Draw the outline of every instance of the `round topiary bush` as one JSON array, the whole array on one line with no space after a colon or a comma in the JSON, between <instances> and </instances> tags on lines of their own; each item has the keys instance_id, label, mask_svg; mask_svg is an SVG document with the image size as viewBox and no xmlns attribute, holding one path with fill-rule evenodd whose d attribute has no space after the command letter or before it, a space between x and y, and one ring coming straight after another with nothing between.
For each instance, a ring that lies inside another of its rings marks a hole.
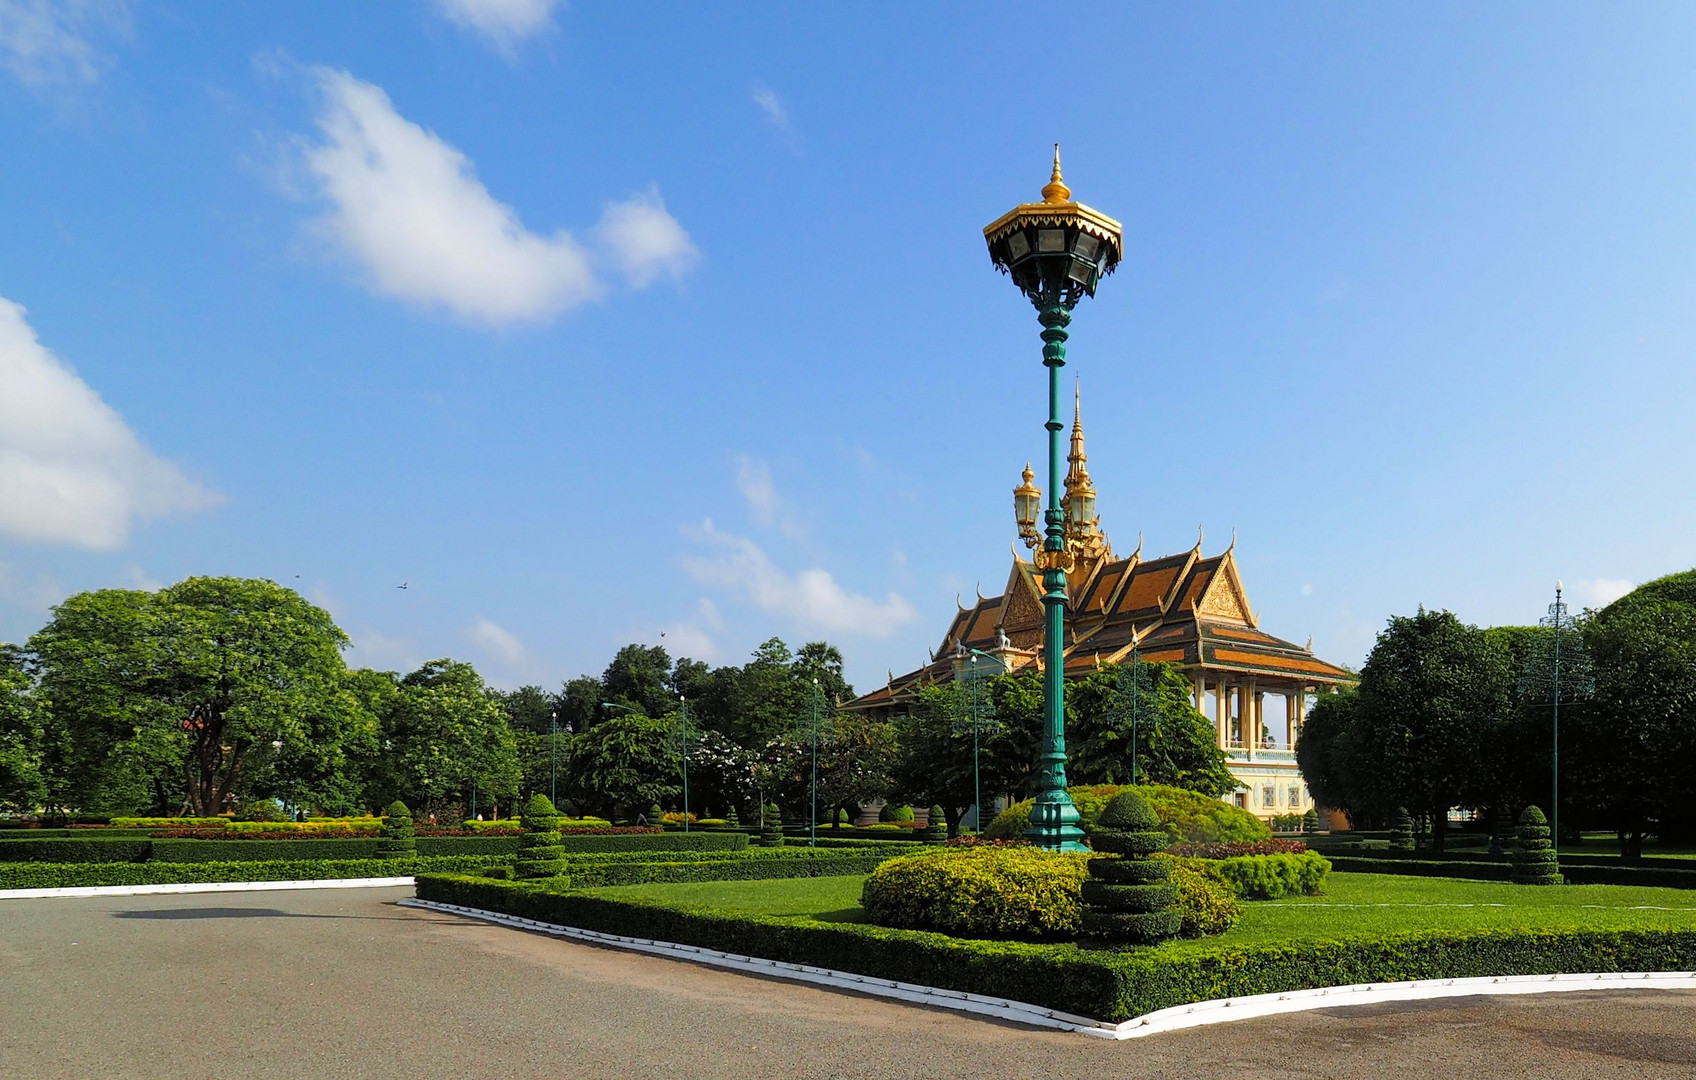
<instances>
[{"instance_id":1,"label":"round topiary bush","mask_svg":"<svg viewBox=\"0 0 1696 1080\"><path fill-rule=\"evenodd\" d=\"M880 823L909 823L915 821L915 813L913 807L908 805L885 804L879 811L878 819Z\"/></svg>"},{"instance_id":2,"label":"round topiary bush","mask_svg":"<svg viewBox=\"0 0 1696 1080\"><path fill-rule=\"evenodd\" d=\"M945 843L947 839L947 827L945 814L941 806L933 805L929 810L926 824L920 832L921 839L926 843L937 844Z\"/></svg>"},{"instance_id":3,"label":"round topiary bush","mask_svg":"<svg viewBox=\"0 0 1696 1080\"><path fill-rule=\"evenodd\" d=\"M1271 838L1271 830L1266 824L1246 811L1213 797L1166 785L1143 785L1134 788L1153 808L1169 838L1169 843L1254 843ZM1118 785L1071 786L1068 791L1080 815L1080 823L1087 833L1096 827L1100 814L1110 799L1130 787ZM1001 812L982 832L986 839L1016 840L1023 837L1034 800L1024 800Z\"/></svg>"},{"instance_id":4,"label":"round topiary bush","mask_svg":"<svg viewBox=\"0 0 1696 1080\"><path fill-rule=\"evenodd\" d=\"M759 845L765 847L782 847L785 843L781 820L780 811L776 804L771 804L765 808L759 834Z\"/></svg>"},{"instance_id":5,"label":"round topiary bush","mask_svg":"<svg viewBox=\"0 0 1696 1080\"><path fill-rule=\"evenodd\" d=\"M1557 885L1562 883L1562 876L1559 872L1557 855L1550 840L1550 831L1545 815L1537 806L1528 806L1520 816L1511 857L1510 880L1515 883L1529 885Z\"/></svg>"},{"instance_id":6,"label":"round topiary bush","mask_svg":"<svg viewBox=\"0 0 1696 1080\"><path fill-rule=\"evenodd\" d=\"M538 793L532 797L525 806L521 820L524 831L518 842L519 847L514 863L514 876L520 879L559 878L565 871L565 853L558 828L559 813L548 798Z\"/></svg>"},{"instance_id":7,"label":"round topiary bush","mask_svg":"<svg viewBox=\"0 0 1696 1080\"><path fill-rule=\"evenodd\" d=\"M871 922L888 927L933 931L969 937L1015 938L1033 940L1071 937L1080 929L1082 916L1079 889L1085 877L1085 853L1050 853L1037 848L977 846L902 856L883 862L864 883L861 902Z\"/></svg>"},{"instance_id":8,"label":"round topiary bush","mask_svg":"<svg viewBox=\"0 0 1696 1080\"><path fill-rule=\"evenodd\" d=\"M1416 850L1415 837L1415 823L1405 807L1397 807L1392 814L1389 823L1389 850L1393 853L1405 855L1411 854Z\"/></svg>"},{"instance_id":9,"label":"round topiary bush","mask_svg":"<svg viewBox=\"0 0 1696 1080\"><path fill-rule=\"evenodd\" d=\"M1149 858L1169 845L1169 837L1151 806L1137 792L1128 790L1113 797L1100 814L1096 830L1089 836L1098 856L1088 862L1089 879L1080 885L1084 905L1083 928L1090 935L1140 943L1152 943L1175 935L1181 930L1181 917L1175 906L1176 889L1168 879L1172 868L1171 860Z\"/></svg>"},{"instance_id":10,"label":"round topiary bush","mask_svg":"<svg viewBox=\"0 0 1696 1080\"><path fill-rule=\"evenodd\" d=\"M377 857L383 859L411 858L416 854L416 843L413 819L409 809L403 802L396 800L387 808L377 846Z\"/></svg>"}]
</instances>

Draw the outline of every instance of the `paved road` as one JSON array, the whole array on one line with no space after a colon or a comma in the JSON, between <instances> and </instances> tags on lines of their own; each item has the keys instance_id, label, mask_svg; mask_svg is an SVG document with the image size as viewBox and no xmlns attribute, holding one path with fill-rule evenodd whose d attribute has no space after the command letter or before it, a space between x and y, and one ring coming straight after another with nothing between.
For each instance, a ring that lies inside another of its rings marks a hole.
<instances>
[{"instance_id":1,"label":"paved road","mask_svg":"<svg viewBox=\"0 0 1696 1080\"><path fill-rule=\"evenodd\" d=\"M1119 1043L995 1024L946 1013L577 944L394 905L409 889L363 889L0 902L0 1078L243 1078L589 1078L705 1080L822 1077L1024 1078L1055 1069L1065 1076L1191 1078L1216 1076L1447 1080L1498 1078L1696 1078L1696 992L1595 992L1358 1007L1245 1021Z\"/></svg>"}]
</instances>

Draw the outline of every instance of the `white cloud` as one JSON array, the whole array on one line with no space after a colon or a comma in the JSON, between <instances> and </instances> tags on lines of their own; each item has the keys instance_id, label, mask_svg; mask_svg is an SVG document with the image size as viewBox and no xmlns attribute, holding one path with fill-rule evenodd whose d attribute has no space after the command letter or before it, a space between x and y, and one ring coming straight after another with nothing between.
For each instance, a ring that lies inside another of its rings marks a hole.
<instances>
[{"instance_id":1,"label":"white cloud","mask_svg":"<svg viewBox=\"0 0 1696 1080\"><path fill-rule=\"evenodd\" d=\"M155 592L163 588L165 583L154 577L137 564L131 564L126 569L124 575L129 587L148 592Z\"/></svg>"},{"instance_id":2,"label":"white cloud","mask_svg":"<svg viewBox=\"0 0 1696 1080\"><path fill-rule=\"evenodd\" d=\"M756 81L753 86L752 99L770 124L780 133L786 146L794 153L799 154L800 148L788 107L776 93L762 82Z\"/></svg>"},{"instance_id":3,"label":"white cloud","mask_svg":"<svg viewBox=\"0 0 1696 1080\"><path fill-rule=\"evenodd\" d=\"M1578 581L1574 582L1569 593L1579 601L1582 608L1599 609L1631 592L1635 587L1635 583L1626 580L1598 578Z\"/></svg>"},{"instance_id":4,"label":"white cloud","mask_svg":"<svg viewBox=\"0 0 1696 1080\"><path fill-rule=\"evenodd\" d=\"M44 614L68 594L47 574L36 573L27 581L9 564L0 562L0 605L12 607L30 614Z\"/></svg>"},{"instance_id":5,"label":"white cloud","mask_svg":"<svg viewBox=\"0 0 1696 1080\"><path fill-rule=\"evenodd\" d=\"M556 8L563 6L563 0L436 0L437 9L452 21L485 37L498 51L510 56L513 48L519 41L549 28Z\"/></svg>"},{"instance_id":6,"label":"white cloud","mask_svg":"<svg viewBox=\"0 0 1696 1080\"><path fill-rule=\"evenodd\" d=\"M600 297L606 291L596 266L605 263L640 288L663 274L681 275L697 256L686 232L666 211L656 189L608 206L595 233L600 248L592 252L563 229L545 237L527 230L513 208L495 199L477 176L473 163L461 151L399 114L384 90L340 70L313 68L322 103L318 124L325 141L305 147L305 165L320 186L329 210L316 222L321 232L362 266L374 291L419 304L439 305L467 320L497 325L545 319Z\"/></svg>"},{"instance_id":7,"label":"white cloud","mask_svg":"<svg viewBox=\"0 0 1696 1080\"><path fill-rule=\"evenodd\" d=\"M737 467L735 480L738 490L748 504L753 522L760 527L776 526L785 536L793 538L804 535L807 530L790 505L776 490L768 463L745 454L738 454L735 458Z\"/></svg>"},{"instance_id":8,"label":"white cloud","mask_svg":"<svg viewBox=\"0 0 1696 1080\"><path fill-rule=\"evenodd\" d=\"M34 88L83 85L96 82L107 59L91 42L90 37L103 30L121 30L128 25L126 6L119 0L0 0L0 67L23 85Z\"/></svg>"},{"instance_id":9,"label":"white cloud","mask_svg":"<svg viewBox=\"0 0 1696 1080\"><path fill-rule=\"evenodd\" d=\"M221 497L189 480L176 467L146 449L120 416L94 390L39 342L21 306L0 296L0 426L0 535L31 542L62 543L98 551L121 547L135 521L182 511L201 510L219 501Z\"/></svg>"},{"instance_id":10,"label":"white cloud","mask_svg":"<svg viewBox=\"0 0 1696 1080\"><path fill-rule=\"evenodd\" d=\"M349 634L353 648L353 655L349 657L349 663L354 666L370 667L379 670L406 672L414 670L424 662L423 654L410 642L386 636L371 629Z\"/></svg>"},{"instance_id":11,"label":"white cloud","mask_svg":"<svg viewBox=\"0 0 1696 1080\"><path fill-rule=\"evenodd\" d=\"M680 224L667 212L656 187L622 202L608 203L596 231L601 250L633 287L644 288L663 274L678 279L696 263L699 253Z\"/></svg>"},{"instance_id":12,"label":"white cloud","mask_svg":"<svg viewBox=\"0 0 1696 1080\"><path fill-rule=\"evenodd\" d=\"M477 617L466 633L471 641L482 648L498 662L509 669L524 667L529 658L529 651L514 634L487 618Z\"/></svg>"},{"instance_id":13,"label":"white cloud","mask_svg":"<svg viewBox=\"0 0 1696 1080\"><path fill-rule=\"evenodd\" d=\"M714 635L723 630L723 620L717 608L710 599L702 597L699 602L695 615L692 619L667 625L661 635L663 643L672 657L686 657L706 662L719 660L720 654Z\"/></svg>"},{"instance_id":14,"label":"white cloud","mask_svg":"<svg viewBox=\"0 0 1696 1080\"><path fill-rule=\"evenodd\" d=\"M686 535L716 550L713 555L684 557L684 568L699 582L739 591L763 611L788 617L805 629L886 637L917 614L905 598L891 591L882 601L846 591L826 569L814 568L791 574L778 567L754 541L720 532L707 520L697 529L686 530Z\"/></svg>"}]
</instances>

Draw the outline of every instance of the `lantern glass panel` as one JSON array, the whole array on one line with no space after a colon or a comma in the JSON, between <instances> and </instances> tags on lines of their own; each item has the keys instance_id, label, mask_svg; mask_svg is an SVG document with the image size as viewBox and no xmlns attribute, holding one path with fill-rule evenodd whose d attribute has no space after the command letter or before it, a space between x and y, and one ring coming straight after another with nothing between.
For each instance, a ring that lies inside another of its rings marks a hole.
<instances>
[{"instance_id":1,"label":"lantern glass panel","mask_svg":"<svg viewBox=\"0 0 1696 1080\"><path fill-rule=\"evenodd\" d=\"M1086 262L1094 262L1100 242L1094 237L1086 233L1080 232L1074 246L1074 252L1077 258Z\"/></svg>"},{"instance_id":2,"label":"lantern glass panel","mask_svg":"<svg viewBox=\"0 0 1696 1080\"><path fill-rule=\"evenodd\" d=\"M1037 237L1037 251L1043 253L1061 252L1066 249L1065 240L1065 232L1061 229L1039 229Z\"/></svg>"},{"instance_id":3,"label":"lantern glass panel","mask_svg":"<svg viewBox=\"0 0 1696 1080\"><path fill-rule=\"evenodd\" d=\"M1007 247L1008 255L1011 260L1019 260L1030 253L1030 244L1027 234L1022 231L1011 233L1007 240Z\"/></svg>"}]
</instances>

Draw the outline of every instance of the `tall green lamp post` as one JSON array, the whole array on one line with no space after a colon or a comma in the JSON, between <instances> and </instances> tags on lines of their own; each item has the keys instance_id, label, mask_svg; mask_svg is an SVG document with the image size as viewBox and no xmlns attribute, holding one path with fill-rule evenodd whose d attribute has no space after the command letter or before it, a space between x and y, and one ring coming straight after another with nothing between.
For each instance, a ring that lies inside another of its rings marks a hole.
<instances>
[{"instance_id":1,"label":"tall green lamp post","mask_svg":"<svg viewBox=\"0 0 1696 1080\"><path fill-rule=\"evenodd\" d=\"M1009 276L1035 306L1042 329L1043 361L1048 370L1048 495L1042 535L1036 531L1036 506L1041 493L1027 480L1015 493L1020 530L1044 578L1044 735L1039 761L1038 790L1026 838L1048 850L1085 850L1078 814L1067 792L1064 729L1064 625L1067 573L1074 565L1060 502L1062 449L1061 376L1072 311L1084 296L1093 296L1100 279L1114 271L1122 256L1121 223L1073 200L1061 174L1059 149L1056 145L1052 175L1040 202L1021 204L986 227L983 232L993 264Z\"/></svg>"}]
</instances>

